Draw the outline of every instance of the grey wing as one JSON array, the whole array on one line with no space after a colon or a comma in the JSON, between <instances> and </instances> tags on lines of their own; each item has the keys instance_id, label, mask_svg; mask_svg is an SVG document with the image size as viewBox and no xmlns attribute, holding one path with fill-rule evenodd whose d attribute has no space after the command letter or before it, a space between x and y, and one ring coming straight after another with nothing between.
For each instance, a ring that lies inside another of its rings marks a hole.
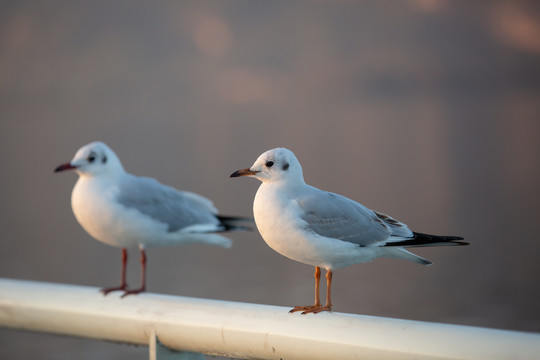
<instances>
[{"instance_id":1,"label":"grey wing","mask_svg":"<svg viewBox=\"0 0 540 360\"><path fill-rule=\"evenodd\" d=\"M117 202L126 207L134 209L160 222L167 224L169 232L174 232L189 226L199 224L218 224L219 222L216 216L217 210L213 205L211 201L204 197L190 192L179 191L171 187L161 184L157 180L150 178L133 176L129 176L120 184Z\"/></svg>"},{"instance_id":2,"label":"grey wing","mask_svg":"<svg viewBox=\"0 0 540 360\"><path fill-rule=\"evenodd\" d=\"M374 211L375 215L386 225L388 226L391 231L391 237L390 241L398 241L404 238L412 238L414 235L412 231L407 227L407 225L385 214L380 212Z\"/></svg>"},{"instance_id":3,"label":"grey wing","mask_svg":"<svg viewBox=\"0 0 540 360\"><path fill-rule=\"evenodd\" d=\"M302 211L302 218L306 223L307 229L325 237L334 238L360 245L361 246L368 246L388 239L391 232L389 228L376 216L374 212L362 205L352 200L340 195L323 191L313 188L314 192L298 199L298 203Z\"/></svg>"}]
</instances>

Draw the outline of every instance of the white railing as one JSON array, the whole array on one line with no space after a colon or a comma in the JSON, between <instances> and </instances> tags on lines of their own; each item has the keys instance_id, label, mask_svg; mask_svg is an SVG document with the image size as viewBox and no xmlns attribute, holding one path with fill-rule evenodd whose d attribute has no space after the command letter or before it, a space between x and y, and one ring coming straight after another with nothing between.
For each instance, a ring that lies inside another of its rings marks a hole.
<instances>
[{"instance_id":1,"label":"white railing","mask_svg":"<svg viewBox=\"0 0 540 360\"><path fill-rule=\"evenodd\" d=\"M288 308L271 306L162 295L147 293L122 299L114 293L104 298L96 288L79 286L6 279L0 279L0 326L17 329L37 331L150 346L150 357L156 359L156 338L169 349L241 358L262 359L460 359L540 359L540 334L384 318L338 313L323 313L312 315L288 314Z\"/></svg>"}]
</instances>

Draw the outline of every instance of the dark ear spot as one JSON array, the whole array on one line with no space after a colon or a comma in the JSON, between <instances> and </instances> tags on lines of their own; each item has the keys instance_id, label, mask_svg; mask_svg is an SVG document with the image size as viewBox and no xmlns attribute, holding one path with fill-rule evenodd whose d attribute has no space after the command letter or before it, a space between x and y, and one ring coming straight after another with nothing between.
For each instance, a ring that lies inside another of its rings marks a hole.
<instances>
[{"instance_id":1,"label":"dark ear spot","mask_svg":"<svg viewBox=\"0 0 540 360\"><path fill-rule=\"evenodd\" d=\"M107 156L105 155L103 155L102 163L105 164L107 161Z\"/></svg>"},{"instance_id":2,"label":"dark ear spot","mask_svg":"<svg viewBox=\"0 0 540 360\"><path fill-rule=\"evenodd\" d=\"M282 167L283 172L284 171L288 170L289 167L289 163L285 163Z\"/></svg>"}]
</instances>

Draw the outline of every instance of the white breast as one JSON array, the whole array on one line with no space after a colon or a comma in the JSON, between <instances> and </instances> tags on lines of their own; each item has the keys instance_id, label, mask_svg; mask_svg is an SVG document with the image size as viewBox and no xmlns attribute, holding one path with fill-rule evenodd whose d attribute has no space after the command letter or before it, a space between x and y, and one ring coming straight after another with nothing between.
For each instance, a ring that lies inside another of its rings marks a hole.
<instances>
[{"instance_id":1,"label":"white breast","mask_svg":"<svg viewBox=\"0 0 540 360\"><path fill-rule=\"evenodd\" d=\"M106 189L99 184L99 182L81 177L77 182L73 190L71 199L72 209L76 218L79 223L90 235L98 240L114 246L119 246L110 235L112 225L106 220L111 218L111 214L108 213L107 201L105 200L106 194Z\"/></svg>"},{"instance_id":2,"label":"white breast","mask_svg":"<svg viewBox=\"0 0 540 360\"><path fill-rule=\"evenodd\" d=\"M117 187L100 179L80 177L75 186L72 193L72 208L75 216L80 224L91 236L100 241L113 246L124 247L136 247L139 243L138 239L131 234L134 222L128 218L131 215L123 209L114 201L118 190Z\"/></svg>"},{"instance_id":3,"label":"white breast","mask_svg":"<svg viewBox=\"0 0 540 360\"><path fill-rule=\"evenodd\" d=\"M362 248L355 244L349 242L323 237L307 230L300 215L301 210L295 200L289 197L273 184L262 183L257 193L254 202L254 215L257 227L266 243L274 250L282 255L297 261L314 266L318 266L328 269L335 269L372 260L380 255L377 248L366 247Z\"/></svg>"}]
</instances>

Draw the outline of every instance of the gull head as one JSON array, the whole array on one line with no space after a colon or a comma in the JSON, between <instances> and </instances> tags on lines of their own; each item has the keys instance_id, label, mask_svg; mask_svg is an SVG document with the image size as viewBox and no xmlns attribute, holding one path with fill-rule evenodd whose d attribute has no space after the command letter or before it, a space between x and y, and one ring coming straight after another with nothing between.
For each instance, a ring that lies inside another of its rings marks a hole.
<instances>
[{"instance_id":1,"label":"gull head","mask_svg":"<svg viewBox=\"0 0 540 360\"><path fill-rule=\"evenodd\" d=\"M81 176L95 176L103 174L108 174L110 175L124 172L121 162L113 151L105 144L101 142L92 142L80 148L70 162L61 165L56 168L54 172L59 172L69 170L74 170Z\"/></svg>"},{"instance_id":2,"label":"gull head","mask_svg":"<svg viewBox=\"0 0 540 360\"><path fill-rule=\"evenodd\" d=\"M230 175L230 177L236 177L247 176L254 177L263 182L272 182L285 181L290 183L299 182L303 183L304 182L302 169L300 164L293 152L285 148L276 148L265 152L261 155L250 168L239 170Z\"/></svg>"}]
</instances>

